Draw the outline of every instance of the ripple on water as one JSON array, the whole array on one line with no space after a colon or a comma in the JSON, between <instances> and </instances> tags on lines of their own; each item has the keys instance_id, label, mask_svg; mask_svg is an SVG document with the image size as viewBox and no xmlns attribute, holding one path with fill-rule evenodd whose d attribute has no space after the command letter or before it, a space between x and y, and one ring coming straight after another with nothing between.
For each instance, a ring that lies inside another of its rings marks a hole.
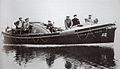
<instances>
[{"instance_id":1,"label":"ripple on water","mask_svg":"<svg viewBox=\"0 0 120 69\"><path fill-rule=\"evenodd\" d=\"M3 67L4 66L6 66L7 63L9 67L9 69L20 69L18 68L25 69L34 69L32 68L38 69L40 68L45 69L49 69L47 68L54 69L111 69L109 68L114 69L115 65L114 58L114 50L112 48L95 46L81 46L61 47L51 47L47 48L33 47L17 46L4 46L3 56L6 58L3 58L3 60L7 61L3 63ZM3 69L7 69L4 67L3 68Z\"/></svg>"}]
</instances>

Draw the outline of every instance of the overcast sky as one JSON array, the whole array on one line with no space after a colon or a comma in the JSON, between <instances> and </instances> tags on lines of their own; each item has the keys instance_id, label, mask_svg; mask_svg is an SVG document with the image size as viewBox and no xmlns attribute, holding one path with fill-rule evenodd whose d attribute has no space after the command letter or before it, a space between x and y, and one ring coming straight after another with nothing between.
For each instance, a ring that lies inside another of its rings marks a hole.
<instances>
[{"instance_id":1,"label":"overcast sky","mask_svg":"<svg viewBox=\"0 0 120 69\"><path fill-rule=\"evenodd\" d=\"M56 26L60 26L64 27L64 20L66 15L72 16L70 17L73 18L73 15L76 14L77 14L79 19L80 19L81 23L84 23L84 18L88 18L86 17L90 14L93 15L93 18L97 18L99 19L99 23L103 23L110 22L118 21L120 17L120 13L119 15L120 9L120 0L0 0L1 1L0 8L0 20L3 26L3 22L5 25L7 24L11 25L15 21L19 18L17 17L22 17L24 18L29 17L30 19L30 21L36 21L47 22L47 20L51 20L54 21Z\"/></svg>"}]
</instances>

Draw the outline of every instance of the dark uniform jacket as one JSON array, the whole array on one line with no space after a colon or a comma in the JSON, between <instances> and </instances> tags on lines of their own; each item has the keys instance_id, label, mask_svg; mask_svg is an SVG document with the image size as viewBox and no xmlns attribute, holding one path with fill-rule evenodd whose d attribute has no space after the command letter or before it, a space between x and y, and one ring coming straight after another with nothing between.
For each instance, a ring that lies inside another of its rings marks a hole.
<instances>
[{"instance_id":1,"label":"dark uniform jacket","mask_svg":"<svg viewBox=\"0 0 120 69\"><path fill-rule=\"evenodd\" d=\"M78 18L74 18L73 20L72 18L73 26L76 25L80 24L79 19Z\"/></svg>"}]
</instances>

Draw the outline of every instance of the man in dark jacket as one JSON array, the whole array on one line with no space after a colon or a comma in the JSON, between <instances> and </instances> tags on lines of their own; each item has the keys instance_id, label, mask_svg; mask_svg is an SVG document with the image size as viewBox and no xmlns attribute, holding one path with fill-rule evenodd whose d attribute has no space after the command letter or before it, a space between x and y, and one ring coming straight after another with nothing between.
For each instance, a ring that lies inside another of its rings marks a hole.
<instances>
[{"instance_id":1,"label":"man in dark jacket","mask_svg":"<svg viewBox=\"0 0 120 69\"><path fill-rule=\"evenodd\" d=\"M77 19L77 15L72 16L75 18L72 19L73 25L71 26L75 26L80 24L80 22L78 18Z\"/></svg>"}]
</instances>

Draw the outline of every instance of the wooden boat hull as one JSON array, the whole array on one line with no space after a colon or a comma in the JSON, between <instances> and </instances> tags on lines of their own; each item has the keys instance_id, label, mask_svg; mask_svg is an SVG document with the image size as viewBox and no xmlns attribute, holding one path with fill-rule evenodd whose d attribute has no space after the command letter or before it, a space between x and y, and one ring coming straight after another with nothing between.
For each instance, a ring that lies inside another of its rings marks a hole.
<instances>
[{"instance_id":1,"label":"wooden boat hull","mask_svg":"<svg viewBox=\"0 0 120 69\"><path fill-rule=\"evenodd\" d=\"M4 43L9 44L80 44L95 43L109 43L114 42L115 28L116 30L115 25L116 24L107 24L105 25L95 26L82 29L78 29L68 32L55 33L49 34L36 34L22 35L10 34L3 32L2 32L4 36Z\"/></svg>"}]
</instances>

